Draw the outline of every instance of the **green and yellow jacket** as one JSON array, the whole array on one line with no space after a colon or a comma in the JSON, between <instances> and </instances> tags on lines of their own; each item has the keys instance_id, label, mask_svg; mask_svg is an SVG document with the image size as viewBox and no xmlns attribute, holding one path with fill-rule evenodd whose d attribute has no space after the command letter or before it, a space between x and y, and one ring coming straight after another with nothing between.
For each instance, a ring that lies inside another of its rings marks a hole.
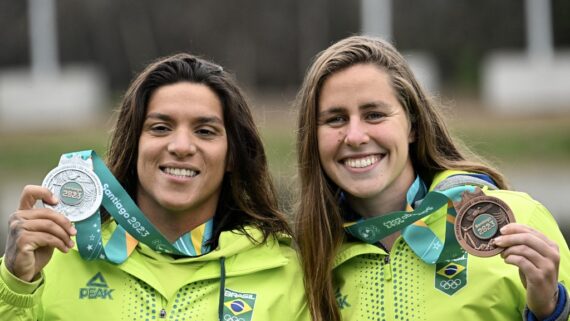
<instances>
[{"instance_id":1,"label":"green and yellow jacket","mask_svg":"<svg viewBox=\"0 0 570 321\"><path fill-rule=\"evenodd\" d=\"M358 241L346 241L335 259L334 278L337 301L344 321L381 320L416 320L429 321L452 320L522 320L526 302L526 292L521 282L517 267L506 264L500 255L488 258L484 258L468 255L466 266L428 265L419 259L400 236L394 243L389 253L378 246ZM560 253L559 282L567 288L570 286L570 251L554 219L546 208L524 193L510 191L485 189L485 194L496 197L506 202L513 212L518 223L527 225L541 232L559 245ZM423 221L443 240L446 216L434 217L428 216ZM445 171L436 176L430 187L431 190L449 176L460 172ZM465 285L452 277L455 273L466 273ZM560 308L568 309L568 295L565 302L561 302Z\"/></svg>"},{"instance_id":2,"label":"green and yellow jacket","mask_svg":"<svg viewBox=\"0 0 570 321\"><path fill-rule=\"evenodd\" d=\"M175 320L184 321L205 320L242 321L293 320L309 320L300 266L295 252L290 246L290 239L286 237L278 239L270 237L267 242L258 244L238 232L229 231L221 233L218 248L203 256L184 258L176 258L158 253L146 246L139 244L128 260L118 266L101 260L93 261L84 261L75 250L65 254L56 251L52 259L42 272L42 278L33 283L26 283L12 276L3 263L0 267L0 320L80 320L84 321L115 320ZM249 227L248 232L256 240L262 240L262 232ZM108 237L114 228L114 224L108 224L104 231Z\"/></svg>"}]
</instances>

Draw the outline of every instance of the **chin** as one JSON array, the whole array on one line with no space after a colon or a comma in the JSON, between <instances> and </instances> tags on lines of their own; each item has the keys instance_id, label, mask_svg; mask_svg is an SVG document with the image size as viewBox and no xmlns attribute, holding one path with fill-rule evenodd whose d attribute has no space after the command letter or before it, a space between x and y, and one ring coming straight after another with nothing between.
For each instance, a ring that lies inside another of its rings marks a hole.
<instances>
[{"instance_id":1,"label":"chin","mask_svg":"<svg viewBox=\"0 0 570 321\"><path fill-rule=\"evenodd\" d=\"M378 189L362 187L364 188L356 189L345 189L345 192L356 198L364 199L372 197L378 194L377 190Z\"/></svg>"},{"instance_id":2,"label":"chin","mask_svg":"<svg viewBox=\"0 0 570 321\"><path fill-rule=\"evenodd\" d=\"M164 202L160 202L160 206L169 211L174 212L178 212L183 211L191 207L188 203L172 202L166 201L162 201Z\"/></svg>"}]
</instances>

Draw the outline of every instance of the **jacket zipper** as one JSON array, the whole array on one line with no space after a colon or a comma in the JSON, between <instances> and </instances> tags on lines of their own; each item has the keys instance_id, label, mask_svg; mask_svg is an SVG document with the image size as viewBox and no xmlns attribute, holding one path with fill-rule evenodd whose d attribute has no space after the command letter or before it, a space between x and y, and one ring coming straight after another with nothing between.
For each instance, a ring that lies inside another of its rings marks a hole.
<instances>
[{"instance_id":1,"label":"jacket zipper","mask_svg":"<svg viewBox=\"0 0 570 321\"><path fill-rule=\"evenodd\" d=\"M167 303L165 298L161 296L162 306L162 307L159 313L159 318L161 319L165 319L167 314L167 313L164 307L167 306Z\"/></svg>"},{"instance_id":2,"label":"jacket zipper","mask_svg":"<svg viewBox=\"0 0 570 321\"><path fill-rule=\"evenodd\" d=\"M390 262L390 251L386 248L382 242L378 241L377 244L380 248L381 248L386 252L386 256L384 258L384 262L385 264L389 264Z\"/></svg>"},{"instance_id":3,"label":"jacket zipper","mask_svg":"<svg viewBox=\"0 0 570 321\"><path fill-rule=\"evenodd\" d=\"M384 262L383 268L386 281L387 280L391 280L392 278L392 273L390 263L390 252L384 245L384 244L379 241L378 240L377 245L381 248L386 252L386 256L383 259L383 264Z\"/></svg>"}]
</instances>

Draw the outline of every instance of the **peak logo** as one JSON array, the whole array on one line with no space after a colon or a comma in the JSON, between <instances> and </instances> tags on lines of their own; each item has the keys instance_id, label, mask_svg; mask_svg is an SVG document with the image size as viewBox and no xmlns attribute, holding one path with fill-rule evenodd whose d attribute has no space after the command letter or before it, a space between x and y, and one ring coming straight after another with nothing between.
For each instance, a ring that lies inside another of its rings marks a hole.
<instances>
[{"instance_id":1,"label":"peak logo","mask_svg":"<svg viewBox=\"0 0 570 321\"><path fill-rule=\"evenodd\" d=\"M340 288L336 288L338 289L335 292L335 297L338 305L341 310L351 306L348 301L348 299L347 301L348 295L343 295L340 290Z\"/></svg>"},{"instance_id":2,"label":"peak logo","mask_svg":"<svg viewBox=\"0 0 570 321\"><path fill-rule=\"evenodd\" d=\"M115 289L110 289L108 285L101 272L96 273L87 283L85 288L80 288L79 295L79 299L107 299L112 300L112 293Z\"/></svg>"}]
</instances>

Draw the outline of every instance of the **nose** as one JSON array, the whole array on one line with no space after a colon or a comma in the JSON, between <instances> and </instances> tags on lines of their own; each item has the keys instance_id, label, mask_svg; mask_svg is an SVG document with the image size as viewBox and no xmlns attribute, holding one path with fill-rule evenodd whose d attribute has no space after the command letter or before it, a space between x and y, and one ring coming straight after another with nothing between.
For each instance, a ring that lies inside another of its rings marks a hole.
<instances>
[{"instance_id":1,"label":"nose","mask_svg":"<svg viewBox=\"0 0 570 321\"><path fill-rule=\"evenodd\" d=\"M179 158L183 158L187 156L190 156L196 153L197 147L193 141L193 138L190 132L184 131L178 131L171 135L170 136L171 140L169 142L167 146L168 152L173 155Z\"/></svg>"},{"instance_id":2,"label":"nose","mask_svg":"<svg viewBox=\"0 0 570 321\"><path fill-rule=\"evenodd\" d=\"M348 125L345 138L344 143L352 147L357 147L368 142L370 138L369 137L365 127L359 120L351 120Z\"/></svg>"}]
</instances>

